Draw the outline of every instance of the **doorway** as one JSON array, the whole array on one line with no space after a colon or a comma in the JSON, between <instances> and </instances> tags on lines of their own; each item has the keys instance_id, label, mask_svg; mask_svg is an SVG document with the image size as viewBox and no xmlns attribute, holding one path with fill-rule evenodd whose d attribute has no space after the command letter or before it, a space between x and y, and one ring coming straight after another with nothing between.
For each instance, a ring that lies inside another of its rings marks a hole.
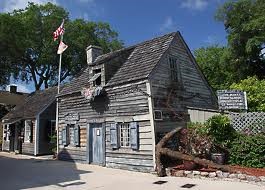
<instances>
[{"instance_id":1,"label":"doorway","mask_svg":"<svg viewBox=\"0 0 265 190\"><path fill-rule=\"evenodd\" d=\"M87 148L88 148L87 152L88 162L92 164L100 165L104 165L105 159L105 135L105 131L102 123L90 123L88 127L88 135Z\"/></svg>"}]
</instances>

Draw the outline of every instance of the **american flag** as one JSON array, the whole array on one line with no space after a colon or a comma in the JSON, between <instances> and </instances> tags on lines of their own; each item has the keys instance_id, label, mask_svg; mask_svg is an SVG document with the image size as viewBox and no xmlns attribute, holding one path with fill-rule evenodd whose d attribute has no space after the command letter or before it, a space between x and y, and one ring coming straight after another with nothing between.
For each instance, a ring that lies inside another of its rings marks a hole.
<instances>
[{"instance_id":1,"label":"american flag","mask_svg":"<svg viewBox=\"0 0 265 190\"><path fill-rule=\"evenodd\" d=\"M53 36L55 42L61 34L62 36L64 32L64 19L61 24L55 32L53 32Z\"/></svg>"}]
</instances>

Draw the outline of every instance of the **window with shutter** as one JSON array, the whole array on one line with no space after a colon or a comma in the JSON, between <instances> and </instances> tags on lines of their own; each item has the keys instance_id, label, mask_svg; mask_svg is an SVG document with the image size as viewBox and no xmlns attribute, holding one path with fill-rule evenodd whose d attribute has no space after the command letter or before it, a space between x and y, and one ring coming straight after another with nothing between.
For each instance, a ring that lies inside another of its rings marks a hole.
<instances>
[{"instance_id":1,"label":"window with shutter","mask_svg":"<svg viewBox=\"0 0 265 190\"><path fill-rule=\"evenodd\" d=\"M139 148L139 127L137 123L138 122L131 122L130 125L130 144L132 149L134 150L138 150Z\"/></svg>"},{"instance_id":2,"label":"window with shutter","mask_svg":"<svg viewBox=\"0 0 265 190\"><path fill-rule=\"evenodd\" d=\"M74 144L75 146L79 146L80 144L80 128L77 124L74 128Z\"/></svg>"},{"instance_id":3,"label":"window with shutter","mask_svg":"<svg viewBox=\"0 0 265 190\"><path fill-rule=\"evenodd\" d=\"M68 127L64 127L62 130L62 144L65 146L69 145L68 144L68 138L67 140L68 136L67 135L67 131Z\"/></svg>"},{"instance_id":4,"label":"window with shutter","mask_svg":"<svg viewBox=\"0 0 265 190\"><path fill-rule=\"evenodd\" d=\"M119 125L120 131L120 146L123 147L130 147L130 124L128 123L122 123Z\"/></svg>"},{"instance_id":5,"label":"window with shutter","mask_svg":"<svg viewBox=\"0 0 265 190\"><path fill-rule=\"evenodd\" d=\"M115 149L119 148L118 137L118 128L117 124L113 123L112 123L110 127L110 143L112 148Z\"/></svg>"}]
</instances>

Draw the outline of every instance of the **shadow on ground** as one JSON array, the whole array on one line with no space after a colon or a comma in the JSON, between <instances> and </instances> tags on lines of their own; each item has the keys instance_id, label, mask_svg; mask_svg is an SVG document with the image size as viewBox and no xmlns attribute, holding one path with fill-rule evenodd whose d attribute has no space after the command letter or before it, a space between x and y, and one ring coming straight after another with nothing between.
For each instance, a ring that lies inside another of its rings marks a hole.
<instances>
[{"instance_id":1,"label":"shadow on ground","mask_svg":"<svg viewBox=\"0 0 265 190\"><path fill-rule=\"evenodd\" d=\"M5 190L14 190L31 188L47 186L52 185L59 187L63 187L81 185L85 184L85 182L80 181L80 174L91 173L91 171L79 170L77 169L75 164L71 162L59 161L50 160L28 159L19 159L8 157L0 155L0 189Z\"/></svg>"}]
</instances>

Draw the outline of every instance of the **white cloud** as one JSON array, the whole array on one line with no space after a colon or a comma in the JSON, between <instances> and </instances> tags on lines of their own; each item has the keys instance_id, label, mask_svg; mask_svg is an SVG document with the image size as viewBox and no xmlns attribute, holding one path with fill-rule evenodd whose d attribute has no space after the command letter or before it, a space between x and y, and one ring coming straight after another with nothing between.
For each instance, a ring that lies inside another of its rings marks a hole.
<instances>
[{"instance_id":1,"label":"white cloud","mask_svg":"<svg viewBox=\"0 0 265 190\"><path fill-rule=\"evenodd\" d=\"M208 6L209 2L208 0L183 0L181 4L181 7L184 8L190 9L193 10L203 10Z\"/></svg>"},{"instance_id":2,"label":"white cloud","mask_svg":"<svg viewBox=\"0 0 265 190\"><path fill-rule=\"evenodd\" d=\"M22 9L26 7L29 1L32 2L34 2L36 4L44 4L48 2L57 3L56 0L1 0L0 6L1 4L1 10L4 12L11 12L15 9Z\"/></svg>"},{"instance_id":3,"label":"white cloud","mask_svg":"<svg viewBox=\"0 0 265 190\"><path fill-rule=\"evenodd\" d=\"M172 18L173 17L167 17L162 25L161 25L160 30L161 32L165 32L176 31L177 30L177 26L174 22Z\"/></svg>"}]
</instances>

